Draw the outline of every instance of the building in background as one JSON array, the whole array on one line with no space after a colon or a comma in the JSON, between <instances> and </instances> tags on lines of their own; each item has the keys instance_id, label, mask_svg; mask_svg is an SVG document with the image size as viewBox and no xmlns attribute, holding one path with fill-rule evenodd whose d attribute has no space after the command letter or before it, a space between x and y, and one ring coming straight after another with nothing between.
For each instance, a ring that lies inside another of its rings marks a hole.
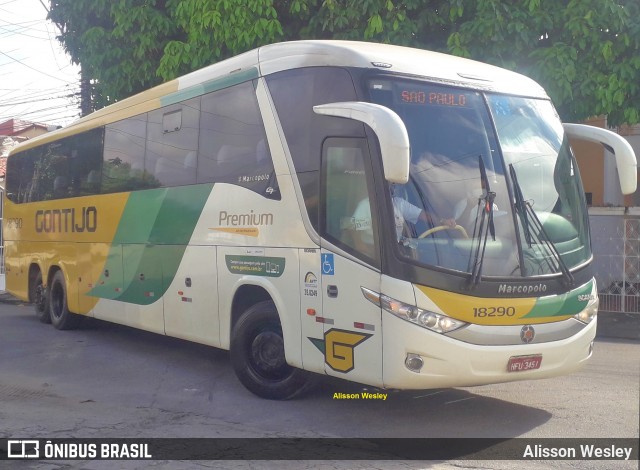
<instances>
[{"instance_id":1,"label":"building in background","mask_svg":"<svg viewBox=\"0 0 640 470\"><path fill-rule=\"evenodd\" d=\"M11 136L32 138L55 129L55 126L49 126L45 124L37 123L16 119L11 119L4 122L0 123L0 136Z\"/></svg>"},{"instance_id":2,"label":"building in background","mask_svg":"<svg viewBox=\"0 0 640 470\"><path fill-rule=\"evenodd\" d=\"M9 150L22 141L41 135L55 129L55 127L44 124L31 122L17 119L10 119L0 123L0 186L4 188L4 182L6 167L6 160Z\"/></svg>"},{"instance_id":3,"label":"building in background","mask_svg":"<svg viewBox=\"0 0 640 470\"><path fill-rule=\"evenodd\" d=\"M571 144L575 153L588 202L596 276L600 295L600 310L606 312L640 313L640 191L625 196L621 193L617 168L614 155L604 149L601 145L572 139ZM640 158L640 125L611 129L628 140L635 152L636 156ZM584 123L603 128L608 128L605 117L596 117Z\"/></svg>"},{"instance_id":4,"label":"building in background","mask_svg":"<svg viewBox=\"0 0 640 470\"><path fill-rule=\"evenodd\" d=\"M618 173L613 154L607 151L599 144L577 140L571 140L571 144L577 159L586 196L588 205L592 207L640 207L640 191L636 191L633 195L623 196L620 190ZM633 148L637 156L640 155L640 125L635 126L622 126L613 130L628 140ZM607 128L606 117L595 117L583 123L602 128Z\"/></svg>"},{"instance_id":5,"label":"building in background","mask_svg":"<svg viewBox=\"0 0 640 470\"><path fill-rule=\"evenodd\" d=\"M31 122L17 119L10 119L0 123L0 187L4 187L4 182L6 167L6 160L9 150L25 140L41 135L55 129L57 127L44 124Z\"/></svg>"}]
</instances>

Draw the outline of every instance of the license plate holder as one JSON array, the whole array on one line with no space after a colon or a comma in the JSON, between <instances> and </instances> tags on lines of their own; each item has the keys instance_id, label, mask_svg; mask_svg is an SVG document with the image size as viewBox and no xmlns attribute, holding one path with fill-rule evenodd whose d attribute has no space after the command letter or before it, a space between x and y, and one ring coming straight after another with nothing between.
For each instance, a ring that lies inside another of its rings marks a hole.
<instances>
[{"instance_id":1,"label":"license plate holder","mask_svg":"<svg viewBox=\"0 0 640 470\"><path fill-rule=\"evenodd\" d=\"M527 355L523 356L514 356L510 357L507 366L507 372L520 372L539 369L541 365L542 361L542 355Z\"/></svg>"}]
</instances>

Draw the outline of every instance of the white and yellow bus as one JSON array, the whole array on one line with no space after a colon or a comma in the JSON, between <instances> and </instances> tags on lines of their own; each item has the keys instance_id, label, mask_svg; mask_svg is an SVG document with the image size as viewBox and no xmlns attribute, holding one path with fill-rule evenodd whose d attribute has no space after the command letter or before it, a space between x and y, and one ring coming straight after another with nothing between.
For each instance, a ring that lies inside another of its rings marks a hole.
<instances>
[{"instance_id":1,"label":"white and yellow bus","mask_svg":"<svg viewBox=\"0 0 640 470\"><path fill-rule=\"evenodd\" d=\"M266 46L210 66L117 103L81 119L67 127L29 141L15 149L8 159L5 203L6 283L11 294L34 303L39 319L59 329L74 328L85 315L229 350L233 367L244 386L261 397L286 400L305 388L314 372L384 388L411 389L475 385L555 376L577 370L592 354L598 303L584 194L568 135L601 142L616 154L623 192L633 192L636 185L635 157L628 143L613 133L584 126L562 125L544 89L525 76L473 61L410 48L356 42L300 41Z\"/></svg>"}]
</instances>

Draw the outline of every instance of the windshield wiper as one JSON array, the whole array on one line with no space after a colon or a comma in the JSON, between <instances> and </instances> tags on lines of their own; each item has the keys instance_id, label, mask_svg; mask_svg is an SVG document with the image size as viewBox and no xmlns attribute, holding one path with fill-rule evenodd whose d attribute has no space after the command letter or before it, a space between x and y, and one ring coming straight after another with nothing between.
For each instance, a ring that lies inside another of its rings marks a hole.
<instances>
[{"instance_id":1,"label":"windshield wiper","mask_svg":"<svg viewBox=\"0 0 640 470\"><path fill-rule=\"evenodd\" d=\"M532 245L532 240L531 231L529 225L529 220L527 214L526 203L523 196L521 187L518 182L517 176L514 169L513 164L509 164L510 177L513 182L516 212L520 215L521 220L526 243L530 248Z\"/></svg>"},{"instance_id":2,"label":"windshield wiper","mask_svg":"<svg viewBox=\"0 0 640 470\"><path fill-rule=\"evenodd\" d=\"M554 272L561 272L566 282L572 286L574 282L574 278L555 245L551 240L537 215L529 201L525 201L518 180L514 166L510 163L509 170L514 189L515 203L515 208L520 217L522 224L526 242L529 248L534 244L542 246L550 253L556 264L552 264L548 257L545 256L544 259L549 267Z\"/></svg>"},{"instance_id":3,"label":"windshield wiper","mask_svg":"<svg viewBox=\"0 0 640 470\"><path fill-rule=\"evenodd\" d=\"M477 243L475 247L475 253L473 261L469 267L471 274L467 284L471 289L478 284L481 276L483 262L485 254L488 237L489 233L495 242L495 229L493 209L496 193L491 191L489 181L483 161L482 156L479 156L479 168L482 186L485 194L479 198L476 214L481 213L480 221L477 217L474 225L473 238L475 241L477 233ZM484 201L484 207L481 206ZM485 224L485 218L487 223Z\"/></svg>"}]
</instances>

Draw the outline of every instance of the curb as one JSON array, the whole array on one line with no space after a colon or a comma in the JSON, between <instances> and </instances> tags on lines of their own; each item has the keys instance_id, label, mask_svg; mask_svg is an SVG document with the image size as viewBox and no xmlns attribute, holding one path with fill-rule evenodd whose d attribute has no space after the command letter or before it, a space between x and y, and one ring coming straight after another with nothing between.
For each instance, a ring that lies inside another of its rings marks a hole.
<instances>
[{"instance_id":1,"label":"curb","mask_svg":"<svg viewBox=\"0 0 640 470\"><path fill-rule=\"evenodd\" d=\"M10 294L6 292L0 292L0 303L16 305L21 304L25 304L25 302L21 300L16 298Z\"/></svg>"},{"instance_id":2,"label":"curb","mask_svg":"<svg viewBox=\"0 0 640 470\"><path fill-rule=\"evenodd\" d=\"M598 317L597 338L609 338L628 339L640 341L640 313L628 313L616 312L598 311Z\"/></svg>"}]
</instances>

